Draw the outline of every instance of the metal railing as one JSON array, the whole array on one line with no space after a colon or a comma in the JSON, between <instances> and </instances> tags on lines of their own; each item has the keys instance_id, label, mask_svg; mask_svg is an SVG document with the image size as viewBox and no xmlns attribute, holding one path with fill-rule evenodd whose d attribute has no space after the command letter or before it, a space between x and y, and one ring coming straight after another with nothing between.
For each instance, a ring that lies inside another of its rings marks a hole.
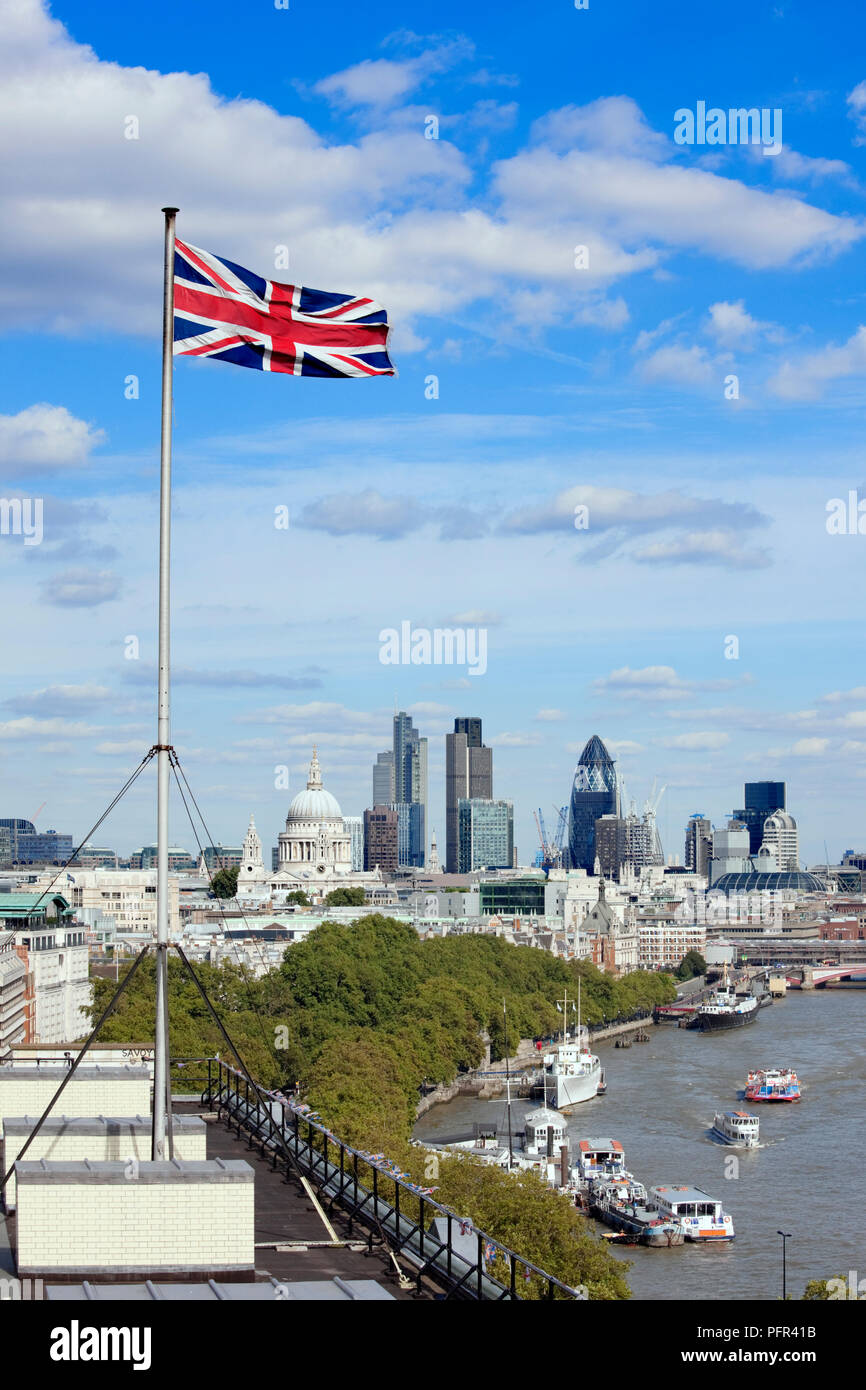
<instances>
[{"instance_id":1,"label":"metal railing","mask_svg":"<svg viewBox=\"0 0 866 1390\"><path fill-rule=\"evenodd\" d=\"M368 1249L372 1251L377 1235L387 1249L414 1267L417 1290L424 1275L445 1288L447 1297L489 1302L536 1297L552 1300L585 1300L586 1292L568 1286L433 1199L426 1190L392 1169L383 1156L364 1153L343 1142L302 1106L275 1094L257 1090L241 1072L219 1059L208 1059L207 1087L201 1101L224 1116L240 1137L245 1130L251 1143L259 1142L263 1156L269 1153L274 1170L282 1163L288 1177L293 1168L313 1181L331 1209L336 1203L349 1217L349 1232L356 1222L368 1230ZM432 1226L438 1218L439 1233Z\"/></svg>"}]
</instances>

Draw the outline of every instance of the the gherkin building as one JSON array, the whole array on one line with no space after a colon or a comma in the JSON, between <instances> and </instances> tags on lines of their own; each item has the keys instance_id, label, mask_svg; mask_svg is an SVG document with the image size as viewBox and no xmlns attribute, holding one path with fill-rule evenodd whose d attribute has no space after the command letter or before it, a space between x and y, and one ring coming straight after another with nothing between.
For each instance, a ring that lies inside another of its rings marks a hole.
<instances>
[{"instance_id":1,"label":"the gherkin building","mask_svg":"<svg viewBox=\"0 0 866 1390\"><path fill-rule=\"evenodd\" d=\"M617 780L613 760L599 735L592 735L583 749L576 767L569 809L568 832L569 867L586 869L589 874L593 872L596 857L595 834L595 822L601 816L618 814Z\"/></svg>"}]
</instances>

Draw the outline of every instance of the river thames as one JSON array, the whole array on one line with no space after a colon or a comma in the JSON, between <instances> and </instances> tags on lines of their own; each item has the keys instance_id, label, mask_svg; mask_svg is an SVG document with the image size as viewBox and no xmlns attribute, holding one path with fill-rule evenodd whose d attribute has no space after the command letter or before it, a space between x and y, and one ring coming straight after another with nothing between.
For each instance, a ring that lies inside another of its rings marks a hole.
<instances>
[{"instance_id":1,"label":"river thames","mask_svg":"<svg viewBox=\"0 0 866 1390\"><path fill-rule=\"evenodd\" d=\"M572 1153L579 1137L611 1137L623 1143L627 1166L644 1185L695 1184L720 1200L733 1218L736 1238L727 1244L663 1249L612 1247L617 1258L633 1262L628 1277L635 1299L704 1300L774 1299L781 1296L781 1230L792 1234L787 1244L788 1293L801 1299L807 1280L858 1272L866 1294L866 1229L862 1177L862 1146L866 1095L866 989L795 992L765 1008L751 1027L707 1035L669 1025L649 1026L650 1042L616 1050L612 1040L595 1045L606 1074L607 1094L582 1104L568 1119ZM415 1137L435 1141L471 1136L473 1121L496 1119L500 1135L507 1134L506 1104L466 1096L433 1108L416 1124ZM798 1073L804 1099L798 1104L743 1105L742 1090L749 1069L791 1065ZM744 1107L760 1117L761 1147L749 1152L714 1142L708 1135L716 1110ZM512 1107L515 1130L537 1102L515 1101ZM590 1227L600 1234L608 1228L590 1220ZM734 1156L736 1175L725 1177Z\"/></svg>"}]
</instances>

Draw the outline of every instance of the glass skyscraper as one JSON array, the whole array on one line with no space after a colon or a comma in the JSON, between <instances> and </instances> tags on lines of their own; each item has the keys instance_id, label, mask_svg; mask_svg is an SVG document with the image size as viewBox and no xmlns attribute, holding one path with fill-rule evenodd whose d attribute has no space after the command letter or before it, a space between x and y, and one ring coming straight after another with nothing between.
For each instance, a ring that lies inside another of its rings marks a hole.
<instances>
[{"instance_id":1,"label":"glass skyscraper","mask_svg":"<svg viewBox=\"0 0 866 1390\"><path fill-rule=\"evenodd\" d=\"M420 809L413 817L410 831L412 843L410 863L412 867L424 867L426 862L427 824L427 738L419 735L410 716L404 710L394 714L393 735L394 790L392 805L417 805Z\"/></svg>"},{"instance_id":2,"label":"glass skyscraper","mask_svg":"<svg viewBox=\"0 0 866 1390\"><path fill-rule=\"evenodd\" d=\"M459 873L467 873L480 868L511 868L513 864L513 806L510 801L479 798L461 798L457 805L458 823Z\"/></svg>"},{"instance_id":3,"label":"glass skyscraper","mask_svg":"<svg viewBox=\"0 0 866 1390\"><path fill-rule=\"evenodd\" d=\"M760 848L763 841L763 828L766 820L773 812L786 810L786 786L785 782L763 781L759 782L745 783L745 808L733 811L734 818L746 825L749 831L751 854L756 854Z\"/></svg>"},{"instance_id":4,"label":"glass skyscraper","mask_svg":"<svg viewBox=\"0 0 866 1390\"><path fill-rule=\"evenodd\" d=\"M616 816L619 812L616 774L614 768L614 762L600 737L594 734L582 750L575 773L569 809L568 830L568 868L583 868L589 873L593 873L596 856L595 823L603 816Z\"/></svg>"}]
</instances>

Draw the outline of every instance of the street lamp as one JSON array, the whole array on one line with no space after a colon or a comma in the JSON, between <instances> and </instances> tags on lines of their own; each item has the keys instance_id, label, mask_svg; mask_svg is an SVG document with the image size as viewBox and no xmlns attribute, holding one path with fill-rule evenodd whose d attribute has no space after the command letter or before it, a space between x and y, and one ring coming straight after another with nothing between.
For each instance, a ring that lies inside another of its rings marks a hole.
<instances>
[{"instance_id":1,"label":"street lamp","mask_svg":"<svg viewBox=\"0 0 866 1390\"><path fill-rule=\"evenodd\" d=\"M787 1239L791 1238L792 1233L788 1233L778 1230L777 1233L782 1239L782 1301L786 1301L786 1245Z\"/></svg>"}]
</instances>

